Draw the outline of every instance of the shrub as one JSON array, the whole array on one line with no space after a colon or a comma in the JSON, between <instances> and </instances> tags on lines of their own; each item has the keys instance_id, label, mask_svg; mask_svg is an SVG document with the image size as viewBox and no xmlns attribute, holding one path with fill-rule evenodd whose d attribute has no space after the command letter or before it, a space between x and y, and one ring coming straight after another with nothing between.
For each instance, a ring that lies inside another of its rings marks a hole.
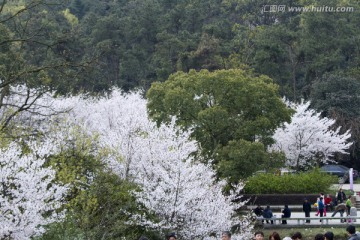
<instances>
[{"instance_id":1,"label":"shrub","mask_svg":"<svg viewBox=\"0 0 360 240\"><path fill-rule=\"evenodd\" d=\"M259 174L248 178L247 182L244 188L244 193L249 194L271 194L277 193L281 194L290 193L309 193L307 194L323 192L329 189L331 185L338 181L337 177L324 173L320 172L319 169L315 169L309 172L302 172L294 174L279 176L269 173Z\"/></svg>"}]
</instances>

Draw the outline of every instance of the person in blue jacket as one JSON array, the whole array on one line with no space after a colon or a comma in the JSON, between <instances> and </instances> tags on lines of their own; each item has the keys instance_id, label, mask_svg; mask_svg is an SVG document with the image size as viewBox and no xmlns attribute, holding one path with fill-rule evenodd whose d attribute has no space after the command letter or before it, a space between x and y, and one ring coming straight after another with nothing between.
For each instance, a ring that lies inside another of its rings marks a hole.
<instances>
[{"instance_id":1,"label":"person in blue jacket","mask_svg":"<svg viewBox=\"0 0 360 240\"><path fill-rule=\"evenodd\" d=\"M290 218L291 216L291 211L288 206L289 205L285 205L284 209L282 211L282 218L285 218L285 220L282 220L282 224L287 224L287 222L286 218Z\"/></svg>"},{"instance_id":2,"label":"person in blue jacket","mask_svg":"<svg viewBox=\"0 0 360 240\"><path fill-rule=\"evenodd\" d=\"M270 210L270 206L268 206L264 209L263 213L263 217L266 221L266 223L269 223L269 218L272 225L273 223L273 219L272 221L273 214L271 208Z\"/></svg>"},{"instance_id":3,"label":"person in blue jacket","mask_svg":"<svg viewBox=\"0 0 360 240\"><path fill-rule=\"evenodd\" d=\"M318 204L318 208L320 215L320 217L323 217L324 211L325 206L323 202L323 198L321 197L320 197L317 203ZM322 222L322 220L319 221Z\"/></svg>"}]
</instances>

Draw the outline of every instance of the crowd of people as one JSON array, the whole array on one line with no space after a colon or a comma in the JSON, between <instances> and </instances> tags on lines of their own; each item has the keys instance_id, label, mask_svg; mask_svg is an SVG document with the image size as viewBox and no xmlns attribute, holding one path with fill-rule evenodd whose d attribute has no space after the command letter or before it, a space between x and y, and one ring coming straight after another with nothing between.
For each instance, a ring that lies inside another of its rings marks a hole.
<instances>
[{"instance_id":1,"label":"crowd of people","mask_svg":"<svg viewBox=\"0 0 360 240\"><path fill-rule=\"evenodd\" d=\"M345 212L348 217L350 214L352 205L351 196L346 197L346 196L342 189L340 188L335 198L332 198L330 194L325 195L321 193L313 205L306 197L303 203L303 209L302 209L305 214L305 218L309 218L304 223L310 223L310 214L314 206L318 209L315 216L326 217L327 209L333 212L331 216L334 217L338 212L342 218ZM274 223L273 219L274 215L269 205L264 210L259 204L254 210L254 214L258 217L263 218L262 222L270 223L272 224ZM291 217L291 210L286 203L284 207L281 211L283 220L282 219L282 224L287 224L287 219ZM345 219L341 219L341 223L347 220ZM320 222L322 221L320 218Z\"/></svg>"},{"instance_id":2,"label":"crowd of people","mask_svg":"<svg viewBox=\"0 0 360 240\"><path fill-rule=\"evenodd\" d=\"M351 196L346 197L346 195L341 188L340 188L336 196L334 200L328 193L326 197L325 197L323 193L320 193L320 195L315 204L317 208L317 212L314 216L319 216L321 217L326 216L327 210L328 209L335 212L330 216L334 217L339 212L342 218L345 212L347 216L351 215L351 209L352 205ZM311 205L305 198L305 200L303 204L303 210L305 213L305 217L310 217ZM341 219L341 222L346 221L346 219Z\"/></svg>"},{"instance_id":3,"label":"crowd of people","mask_svg":"<svg viewBox=\"0 0 360 240\"><path fill-rule=\"evenodd\" d=\"M334 238L334 234L331 232L326 232L325 234L321 234L317 234L315 238L317 240L333 240ZM302 239L302 235L300 232L296 232L290 237L288 236L283 238L282 240L300 240ZM263 232L261 231L257 231L254 235L254 240L265 240L265 237ZM278 232L274 232L270 234L268 238L270 240L281 240L281 238ZM320 235L323 237L321 239Z\"/></svg>"},{"instance_id":4,"label":"crowd of people","mask_svg":"<svg viewBox=\"0 0 360 240\"><path fill-rule=\"evenodd\" d=\"M348 225L346 229L346 231L348 236L347 240L360 240L360 233L356 233L356 227L352 225ZM330 231L327 232L323 234L321 233L315 235L314 239L317 240L334 240L334 233ZM295 232L291 237L289 236L282 238L282 240L300 240L302 239L302 234L299 232ZM257 231L254 235L254 240L265 240L265 236L263 232L261 231ZM278 232L273 232L269 235L268 239L271 240L281 240L280 236ZM230 238L222 238L222 240L231 240L231 236L230 234Z\"/></svg>"},{"instance_id":5,"label":"crowd of people","mask_svg":"<svg viewBox=\"0 0 360 240\"><path fill-rule=\"evenodd\" d=\"M295 232L291 237L287 236L282 239L281 238L278 232L273 232L269 235L268 240L301 240L303 235L299 232ZM348 240L360 240L360 233L356 233L356 229L354 225L351 225L347 226L346 231L348 235ZM329 231L324 234L320 233L316 235L314 239L317 240L334 240L334 236L333 232ZM265 236L263 232L261 231L257 231L254 235L254 240L265 240ZM224 231L221 236L221 240L231 240L231 232L229 231ZM170 233L172 234L167 235L166 240L175 240L177 239L175 233ZM143 238L143 237L138 240L148 240L148 238Z\"/></svg>"},{"instance_id":6,"label":"crowd of people","mask_svg":"<svg viewBox=\"0 0 360 240\"><path fill-rule=\"evenodd\" d=\"M303 206L303 212L305 213L305 217L309 217L304 223L310 223L310 212L312 211L312 205L316 206L317 210L315 216L319 216L321 217L326 216L327 210L328 209L333 212L331 216L334 217L338 212L342 218L345 212L349 216L352 207L351 196L346 197L346 194L340 188L334 199L328 194L325 197L322 192L317 199L316 203L312 204L307 198L304 199ZM256 216L263 218L262 222L274 224L273 219L274 215L269 205L264 210L259 204L253 211ZM360 233L356 233L355 225L348 225L346 229L348 236L348 240L360 240ZM288 205L284 205L284 208L281 210L282 224L287 224L287 219L291 218L291 211ZM316 240L334 240L334 233L329 231L324 234L319 233L313 238ZM299 231L290 236L284 237L282 240L302 240L302 235ZM265 238L264 234L261 230L254 233L254 240L264 240ZM231 240L231 232L227 231L223 231L221 236L221 240ZM274 232L269 235L268 240L281 240L281 238L278 232ZM176 233L171 233L166 236L166 240L177 240ZM138 240L149 240L148 238L143 236ZM341 219L341 222L346 221L346 219Z\"/></svg>"},{"instance_id":7,"label":"crowd of people","mask_svg":"<svg viewBox=\"0 0 360 240\"><path fill-rule=\"evenodd\" d=\"M296 232L290 236L287 236L281 239L280 235L278 232L274 231L269 235L268 240L299 240L303 239L302 235L300 232ZM346 231L348 236L347 240L360 240L360 233L356 233L356 229L354 225L349 225L346 227ZM317 240L334 240L334 233L330 231L327 232L323 234L321 233L315 235L314 239ZM254 240L265 240L265 237L264 232L260 231L256 231L254 235ZM224 231L221 235L221 240L231 240L232 235L230 231ZM177 240L176 234L175 233L171 233L166 236L166 240ZM142 236L139 240L150 240L146 237Z\"/></svg>"}]
</instances>

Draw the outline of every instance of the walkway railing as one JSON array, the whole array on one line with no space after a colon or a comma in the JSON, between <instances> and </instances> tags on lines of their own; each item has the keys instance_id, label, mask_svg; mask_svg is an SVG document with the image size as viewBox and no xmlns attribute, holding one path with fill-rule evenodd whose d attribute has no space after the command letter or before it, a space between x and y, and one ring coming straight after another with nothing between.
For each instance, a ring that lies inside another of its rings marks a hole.
<instances>
[{"instance_id":1,"label":"walkway railing","mask_svg":"<svg viewBox=\"0 0 360 240\"><path fill-rule=\"evenodd\" d=\"M360 217L354 216L346 216L342 217L298 217L286 218L276 217L265 219L266 218L260 217L256 217L257 225L261 225L265 228L280 228L295 227L293 226L300 227L318 227L325 226L327 227L350 224L354 225L356 224L360 224ZM287 224L282 224L283 219L287 221ZM271 219L274 222L271 225ZM270 223L266 223L266 219L267 221Z\"/></svg>"}]
</instances>

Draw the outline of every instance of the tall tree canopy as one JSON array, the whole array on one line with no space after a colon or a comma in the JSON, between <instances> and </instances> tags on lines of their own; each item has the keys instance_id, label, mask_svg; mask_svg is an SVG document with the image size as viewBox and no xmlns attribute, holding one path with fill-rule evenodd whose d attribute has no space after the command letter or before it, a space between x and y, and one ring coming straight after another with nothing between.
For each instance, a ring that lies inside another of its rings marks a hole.
<instances>
[{"instance_id":1,"label":"tall tree canopy","mask_svg":"<svg viewBox=\"0 0 360 240\"><path fill-rule=\"evenodd\" d=\"M160 123L169 123L172 116L176 116L176 123L180 126L187 129L193 129L192 137L200 143L203 150L203 154L209 158L214 158L216 163L220 161L217 154L219 150L228 145L232 141L246 141L254 144L260 143L267 145L271 143L271 136L273 132L282 122L290 120L290 111L282 101L278 94L278 87L271 79L263 75L257 75L253 72L248 70L232 69L230 70L220 70L212 72L206 70L198 71L192 70L188 73L178 72L170 76L168 80L162 83L154 83L147 93L149 114L151 118ZM259 163L263 161L261 153L255 161ZM246 161L246 156L240 159L234 159L234 161Z\"/></svg>"}]
</instances>

